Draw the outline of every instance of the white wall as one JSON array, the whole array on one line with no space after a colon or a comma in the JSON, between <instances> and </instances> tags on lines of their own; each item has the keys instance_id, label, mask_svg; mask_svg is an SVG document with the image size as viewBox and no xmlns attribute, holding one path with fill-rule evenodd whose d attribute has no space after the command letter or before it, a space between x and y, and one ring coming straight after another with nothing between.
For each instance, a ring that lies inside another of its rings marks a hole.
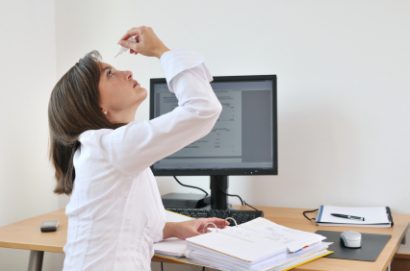
<instances>
[{"instance_id":1,"label":"white wall","mask_svg":"<svg viewBox=\"0 0 410 271\"><path fill-rule=\"evenodd\" d=\"M58 205L57 197L52 192L54 183L48 160L48 138L47 107L49 95L56 77L54 2L49 0L39 2L26 0L17 0L13 1L2 1L0 12L0 32L2 36L0 46L0 77L1 81L0 96L0 122L1 126L0 141L0 226L56 209ZM29 252L20 250L0 249L0 270L27 270ZM44 270L55 270L60 266L61 256L49 254L45 256Z\"/></svg>"},{"instance_id":2,"label":"white wall","mask_svg":"<svg viewBox=\"0 0 410 271\"><path fill-rule=\"evenodd\" d=\"M120 68L131 69L138 80L148 87L149 78L162 75L158 61L137 56L112 59L118 48L115 43L125 30L134 25L151 25L171 48L194 48L205 56L213 75L278 74L279 176L231 177L230 192L241 194L249 203L291 207L314 208L320 204L389 205L396 211L410 213L410 164L409 160L410 146L410 97L408 76L410 72L410 39L408 32L410 25L410 2L379 0L331 1L320 0L304 1L272 1L216 0L200 1L178 0L145 1L139 0L102 1L56 0L56 20L57 76L61 75L89 50L99 49L106 61ZM1 90L2 124L9 133L2 133L0 161L2 166L1 173L0 208L2 223L54 207L55 198L49 195L51 174L48 168L45 150L47 134L45 109L54 72L53 66L52 2L48 1L44 10L26 0L10 4L22 17L14 18L6 10L1 27L13 26L16 30L7 35L7 50L1 50L8 67L2 66L7 72L6 87ZM185 191L168 178L159 178L160 192ZM39 31L35 38L36 55L24 49L24 41ZM209 189L205 178L185 178L181 180ZM144 103L138 113L137 119L148 119L148 103ZM23 16L20 5L26 10L37 11ZM35 177L44 183L32 185L31 180ZM10 40L18 40L17 46L10 46ZM30 142L24 131L30 128ZM34 31L22 31L24 26ZM18 74L23 63L24 72Z\"/></svg>"},{"instance_id":3,"label":"white wall","mask_svg":"<svg viewBox=\"0 0 410 271\"><path fill-rule=\"evenodd\" d=\"M214 75L265 74L278 74L279 176L231 177L230 192L241 194L249 203L291 207L314 208L321 204L372 205L390 205L394 211L410 213L410 159L410 97L408 77L410 73L410 39L408 33L410 25L410 1L376 1L372 0L350 1L249 1L239 0L219 1L215 0L201 1L178 0L174 1L120 1L112 2L89 1L85 4L80 0L57 2L57 38L58 72L62 72L80 56L94 48L100 49L107 62L133 70L135 77L148 86L149 78L162 75L159 65L153 60L140 57L123 57L113 60L116 49L114 42L129 27L143 24L152 26L170 47L194 48L206 57L207 63ZM169 178L158 178L162 193L178 190L186 192ZM184 177L184 181L209 189L206 179ZM148 119L148 103L144 103L137 118ZM70 49L65 51L67 42ZM75 13L76 21L71 20Z\"/></svg>"},{"instance_id":4,"label":"white wall","mask_svg":"<svg viewBox=\"0 0 410 271\"><path fill-rule=\"evenodd\" d=\"M58 68L64 70L83 54L94 48L99 49L110 63L116 51L115 42L122 33L131 26L143 24L152 26L170 47L194 48L206 57L208 66L215 75L258 74L274 73L278 75L279 137L279 176L231 177L231 192L241 193L251 203L312 208L322 203L335 204L387 204L397 211L410 213L410 200L405 192L410 190L410 163L408 157L410 150L410 97L408 76L410 72L410 39L408 35L410 3L406 1L377 1L369 0L336 2L322 1L190 1L186 0L166 1L117 1L113 3L94 1L76 1L57 2L57 42ZM124 56L113 63L133 70L135 76L148 86L149 78L163 75L156 60ZM159 183L165 190L178 188L174 185L168 186L170 179L162 178ZM139 118L148 118L148 102L139 111ZM200 184L207 188L201 178Z\"/></svg>"}]
</instances>

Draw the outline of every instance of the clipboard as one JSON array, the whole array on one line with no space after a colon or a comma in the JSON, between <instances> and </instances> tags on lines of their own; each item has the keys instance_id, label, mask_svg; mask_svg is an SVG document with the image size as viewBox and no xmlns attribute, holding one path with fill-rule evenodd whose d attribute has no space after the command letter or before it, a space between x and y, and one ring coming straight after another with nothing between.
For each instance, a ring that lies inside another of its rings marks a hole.
<instances>
[{"instance_id":1,"label":"clipboard","mask_svg":"<svg viewBox=\"0 0 410 271\"><path fill-rule=\"evenodd\" d=\"M388 206L370 207L349 207L326 205L321 205L319 209L315 220L316 220L317 225L324 226L343 226L372 227L392 227L394 224L393 219L390 208ZM341 218L335 215L342 214L352 216L363 217L363 220Z\"/></svg>"}]
</instances>

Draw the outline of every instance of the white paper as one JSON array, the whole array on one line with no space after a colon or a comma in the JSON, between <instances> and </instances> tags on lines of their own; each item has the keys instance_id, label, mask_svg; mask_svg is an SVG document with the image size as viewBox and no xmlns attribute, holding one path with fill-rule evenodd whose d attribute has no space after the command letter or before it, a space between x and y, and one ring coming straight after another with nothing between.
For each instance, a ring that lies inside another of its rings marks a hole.
<instances>
[{"instance_id":1,"label":"white paper","mask_svg":"<svg viewBox=\"0 0 410 271\"><path fill-rule=\"evenodd\" d=\"M213 232L193 237L187 239L188 243L188 250L191 246L197 249L201 247L214 250L227 256L233 257L248 263L261 261L280 254L299 250L306 246L321 242L325 237L317 234L296 230L279 225L261 217L260 217L235 227L230 227Z\"/></svg>"},{"instance_id":2,"label":"white paper","mask_svg":"<svg viewBox=\"0 0 410 271\"><path fill-rule=\"evenodd\" d=\"M154 250L156 254L159 254L167 256L181 257L185 256L185 253L187 248L187 244L185 240L183 240L175 238L169 238L154 244Z\"/></svg>"},{"instance_id":3,"label":"white paper","mask_svg":"<svg viewBox=\"0 0 410 271\"><path fill-rule=\"evenodd\" d=\"M166 210L166 221L169 222L180 222L192 220L193 218L187 216L174 212L173 212Z\"/></svg>"}]
</instances>

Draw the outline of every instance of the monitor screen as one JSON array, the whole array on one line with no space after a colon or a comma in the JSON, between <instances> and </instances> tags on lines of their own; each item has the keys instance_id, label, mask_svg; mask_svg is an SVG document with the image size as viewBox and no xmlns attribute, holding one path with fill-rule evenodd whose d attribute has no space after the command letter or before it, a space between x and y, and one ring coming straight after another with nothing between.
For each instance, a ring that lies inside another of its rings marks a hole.
<instances>
[{"instance_id":1,"label":"monitor screen","mask_svg":"<svg viewBox=\"0 0 410 271\"><path fill-rule=\"evenodd\" d=\"M251 76L227 76L215 77L211 84L223 107L222 112L213 129L208 135L187 146L179 151L155 163L152 168L155 175L169 176L176 175L222 175L277 174L277 119L276 96L276 75L271 75ZM150 118L154 118L173 110L177 105L177 100L174 94L169 91L164 78L150 80Z\"/></svg>"}]
</instances>

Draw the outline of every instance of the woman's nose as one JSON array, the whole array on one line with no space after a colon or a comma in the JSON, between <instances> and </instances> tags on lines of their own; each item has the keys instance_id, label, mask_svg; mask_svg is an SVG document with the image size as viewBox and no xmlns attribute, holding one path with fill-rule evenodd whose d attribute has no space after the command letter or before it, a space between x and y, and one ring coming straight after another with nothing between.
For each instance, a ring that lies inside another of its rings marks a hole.
<instances>
[{"instance_id":1,"label":"woman's nose","mask_svg":"<svg viewBox=\"0 0 410 271\"><path fill-rule=\"evenodd\" d=\"M131 71L127 71L125 72L126 74L126 78L127 80L131 80L133 75Z\"/></svg>"}]
</instances>

